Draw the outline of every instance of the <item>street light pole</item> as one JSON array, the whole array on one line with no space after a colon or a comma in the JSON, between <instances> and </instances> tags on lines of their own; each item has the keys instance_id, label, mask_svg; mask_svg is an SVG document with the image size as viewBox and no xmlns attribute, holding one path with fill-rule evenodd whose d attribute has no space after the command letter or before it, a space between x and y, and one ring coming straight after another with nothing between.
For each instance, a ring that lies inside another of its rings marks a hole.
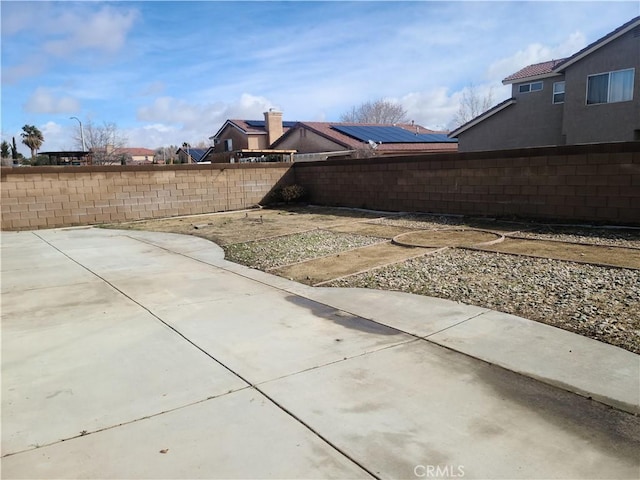
<instances>
[{"instance_id":1,"label":"street light pole","mask_svg":"<svg viewBox=\"0 0 640 480\"><path fill-rule=\"evenodd\" d=\"M85 141L82 123L78 117L73 116L69 118L72 119L76 119L78 122L80 127L81 133L81 137L83 152L87 151L86 150Z\"/></svg>"}]
</instances>

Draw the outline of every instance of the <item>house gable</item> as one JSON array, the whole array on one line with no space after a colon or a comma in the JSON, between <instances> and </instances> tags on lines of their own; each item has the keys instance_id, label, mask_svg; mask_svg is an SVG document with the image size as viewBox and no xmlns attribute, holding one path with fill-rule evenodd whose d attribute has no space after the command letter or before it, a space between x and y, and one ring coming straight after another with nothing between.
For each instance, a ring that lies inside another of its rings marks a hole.
<instances>
[{"instance_id":1,"label":"house gable","mask_svg":"<svg viewBox=\"0 0 640 480\"><path fill-rule=\"evenodd\" d=\"M638 114L640 99L640 81L637 77L640 70L640 17L637 17L568 58L543 62L527 66L504 79L503 84L512 84L512 97L454 130L450 135L460 138L459 151L467 151L515 148L584 143L638 140L640 136L640 118ZM586 105L587 80L590 75L605 74L623 69L632 70L635 74L632 98L616 103L604 102L598 105Z\"/></svg>"}]
</instances>

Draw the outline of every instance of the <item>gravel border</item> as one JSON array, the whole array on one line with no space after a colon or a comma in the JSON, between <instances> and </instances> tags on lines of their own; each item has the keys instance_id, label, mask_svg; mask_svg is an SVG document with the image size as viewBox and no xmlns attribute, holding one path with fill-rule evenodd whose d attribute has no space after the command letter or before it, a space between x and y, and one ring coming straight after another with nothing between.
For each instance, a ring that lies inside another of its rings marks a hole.
<instances>
[{"instance_id":1,"label":"gravel border","mask_svg":"<svg viewBox=\"0 0 640 480\"><path fill-rule=\"evenodd\" d=\"M640 271L636 270L604 267L554 260L457 249L450 249L432 256L427 256L330 282L325 286L370 288L400 291L448 299L512 314L558 327L626 349L640 354Z\"/></svg>"},{"instance_id":2,"label":"gravel border","mask_svg":"<svg viewBox=\"0 0 640 480\"><path fill-rule=\"evenodd\" d=\"M223 246L227 260L262 270L268 270L345 251L378 243L383 242L381 238L352 234L339 233L318 229L296 234L286 235L263 240L259 240L243 243L239 243Z\"/></svg>"},{"instance_id":3,"label":"gravel border","mask_svg":"<svg viewBox=\"0 0 640 480\"><path fill-rule=\"evenodd\" d=\"M434 255L426 256L328 282L324 286L359 287L401 291L453 300L505 312L558 327L623 348L640 354L640 270L600 266L557 260L460 249L448 249ZM318 229L307 232L224 246L227 260L263 270L267 270L381 242L381 238L352 234L347 234ZM618 229L574 227L498 222L501 230L513 226L518 237L640 249L640 229ZM406 227L414 229L439 229L473 225L476 221L462 217L413 214L366 220L371 223ZM480 219L486 230L488 221Z\"/></svg>"}]
</instances>

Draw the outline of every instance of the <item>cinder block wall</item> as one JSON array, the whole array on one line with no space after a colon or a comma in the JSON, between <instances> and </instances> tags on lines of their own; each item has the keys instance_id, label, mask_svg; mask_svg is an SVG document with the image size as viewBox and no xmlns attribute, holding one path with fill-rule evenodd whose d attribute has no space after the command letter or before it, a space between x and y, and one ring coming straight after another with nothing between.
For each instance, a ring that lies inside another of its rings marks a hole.
<instances>
[{"instance_id":1,"label":"cinder block wall","mask_svg":"<svg viewBox=\"0 0 640 480\"><path fill-rule=\"evenodd\" d=\"M420 156L327 161L295 164L296 181L308 189L311 202L318 204L347 206L382 210L445 213L509 217L516 216L558 220L630 224L640 224L640 142L602 144L525 149L502 151L427 155Z\"/></svg>"},{"instance_id":2,"label":"cinder block wall","mask_svg":"<svg viewBox=\"0 0 640 480\"><path fill-rule=\"evenodd\" d=\"M515 216L567 221L581 221L640 225L640 142L619 143L485 152L342 160L289 164L231 164L150 166L1 168L2 230L17 230L71 226L243 209L262 202L269 192L280 186L297 183L307 188L312 204L346 206L395 211L406 211L510 217Z\"/></svg>"},{"instance_id":3,"label":"cinder block wall","mask_svg":"<svg viewBox=\"0 0 640 480\"><path fill-rule=\"evenodd\" d=\"M258 204L277 186L295 183L291 164L228 164L222 165L121 166L1 168L2 230L16 230L46 228L124 221L242 209Z\"/></svg>"}]
</instances>

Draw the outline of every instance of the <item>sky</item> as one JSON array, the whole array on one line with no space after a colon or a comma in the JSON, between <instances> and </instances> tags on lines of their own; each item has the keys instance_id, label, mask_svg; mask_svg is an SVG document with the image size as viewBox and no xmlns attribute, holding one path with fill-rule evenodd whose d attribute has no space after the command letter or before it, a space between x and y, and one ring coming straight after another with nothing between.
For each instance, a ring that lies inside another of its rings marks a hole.
<instances>
[{"instance_id":1,"label":"sky","mask_svg":"<svg viewBox=\"0 0 640 480\"><path fill-rule=\"evenodd\" d=\"M44 133L43 151L78 149L79 122L96 125L114 124L129 147L157 148L172 145L207 143L227 119L264 119L263 113L271 108L282 111L284 121L336 121L352 107L380 98L401 104L415 123L436 130L451 128L464 90L472 86L480 97L491 96L494 105L510 96L510 87L502 85L502 79L530 64L567 57L640 14L640 1L504 1L324 1L249 1L30 2L1 0L0 5L1 27L1 135L8 143L15 136L19 151L29 157L29 149L19 142L23 124L35 125Z\"/></svg>"}]
</instances>

